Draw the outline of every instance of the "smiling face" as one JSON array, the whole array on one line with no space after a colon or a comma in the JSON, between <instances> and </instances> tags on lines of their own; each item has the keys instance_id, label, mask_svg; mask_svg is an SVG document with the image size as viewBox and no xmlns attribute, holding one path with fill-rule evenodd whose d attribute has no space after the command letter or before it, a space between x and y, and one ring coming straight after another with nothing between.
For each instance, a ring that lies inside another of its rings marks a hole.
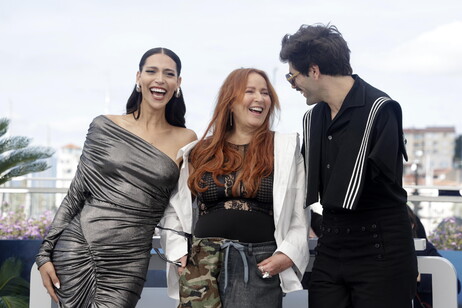
<instances>
[{"instance_id":1,"label":"smiling face","mask_svg":"<svg viewBox=\"0 0 462 308\"><path fill-rule=\"evenodd\" d=\"M291 81L292 83L292 88L301 93L306 99L306 104L310 106L315 104L321 101L317 96L317 90L316 85L311 69L308 70L307 75L303 74L294 68L290 62L289 64L289 70L292 75L295 76Z\"/></svg>"},{"instance_id":2,"label":"smiling face","mask_svg":"<svg viewBox=\"0 0 462 308\"><path fill-rule=\"evenodd\" d=\"M231 108L233 115L235 128L253 131L260 127L264 123L268 116L272 102L270 96L267 84L264 78L258 73L249 74L243 98L241 102L234 102Z\"/></svg>"},{"instance_id":3,"label":"smiling face","mask_svg":"<svg viewBox=\"0 0 462 308\"><path fill-rule=\"evenodd\" d=\"M160 54L155 54L147 58L141 72L137 72L137 84L140 86L142 95L142 101L141 106L155 108L155 109L164 108L172 97L177 89L180 87L181 81L181 77L178 76L175 62L167 55L159 53Z\"/></svg>"}]
</instances>

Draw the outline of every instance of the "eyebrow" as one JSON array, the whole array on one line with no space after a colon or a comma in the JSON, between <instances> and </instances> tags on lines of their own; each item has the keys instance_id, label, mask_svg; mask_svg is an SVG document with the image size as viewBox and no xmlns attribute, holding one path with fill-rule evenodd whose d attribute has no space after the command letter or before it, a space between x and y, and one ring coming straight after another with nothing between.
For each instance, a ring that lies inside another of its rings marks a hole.
<instances>
[{"instance_id":1,"label":"eyebrow","mask_svg":"<svg viewBox=\"0 0 462 308\"><path fill-rule=\"evenodd\" d=\"M147 66L144 68L149 69L160 69L156 66ZM176 70L174 69L169 68L166 68L162 70L165 71L171 71L176 73Z\"/></svg>"},{"instance_id":2,"label":"eyebrow","mask_svg":"<svg viewBox=\"0 0 462 308\"><path fill-rule=\"evenodd\" d=\"M257 87L253 86L247 86L246 89L257 89ZM263 88L260 89L263 90L267 90L268 92L268 88L267 87L263 87Z\"/></svg>"}]
</instances>

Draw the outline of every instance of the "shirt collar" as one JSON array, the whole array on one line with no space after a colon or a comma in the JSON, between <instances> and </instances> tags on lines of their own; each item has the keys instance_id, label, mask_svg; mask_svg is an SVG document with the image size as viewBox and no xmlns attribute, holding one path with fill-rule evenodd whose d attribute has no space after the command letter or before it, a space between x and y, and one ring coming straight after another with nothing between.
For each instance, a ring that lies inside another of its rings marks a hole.
<instances>
[{"instance_id":1,"label":"shirt collar","mask_svg":"<svg viewBox=\"0 0 462 308\"><path fill-rule=\"evenodd\" d=\"M341 109L346 109L352 107L359 107L365 105L365 91L364 82L358 75L354 74L352 76L353 80L354 78L354 83L352 87L345 98L343 103Z\"/></svg>"}]
</instances>

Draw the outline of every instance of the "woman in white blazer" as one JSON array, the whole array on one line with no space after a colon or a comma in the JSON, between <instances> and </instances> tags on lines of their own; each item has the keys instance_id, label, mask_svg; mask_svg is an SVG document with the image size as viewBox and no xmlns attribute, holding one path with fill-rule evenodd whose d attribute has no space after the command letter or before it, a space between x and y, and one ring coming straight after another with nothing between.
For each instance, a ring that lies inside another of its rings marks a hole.
<instances>
[{"instance_id":1,"label":"woman in white blazer","mask_svg":"<svg viewBox=\"0 0 462 308\"><path fill-rule=\"evenodd\" d=\"M163 229L161 243L168 260L178 260L181 266L170 264L167 269L169 296L186 301L189 307L203 307L205 303L210 307L282 307L282 294L302 289L301 279L309 260L308 237L310 210L303 207L305 199L305 177L303 159L300 153L298 134L283 134L269 131L275 110L279 108L278 98L265 72L255 69L237 69L228 76L220 90L213 118L201 140L191 143L180 150L178 156L183 158L177 190L173 194L160 225ZM216 271L210 270L206 278L208 285L195 284L198 273L205 270L194 268L205 264L208 270L216 263ZM210 243L219 249L216 260L204 253L205 249L198 246ZM194 234L192 250L188 257L188 239L171 230ZM197 207L193 206L191 196L196 197Z\"/></svg>"}]
</instances>

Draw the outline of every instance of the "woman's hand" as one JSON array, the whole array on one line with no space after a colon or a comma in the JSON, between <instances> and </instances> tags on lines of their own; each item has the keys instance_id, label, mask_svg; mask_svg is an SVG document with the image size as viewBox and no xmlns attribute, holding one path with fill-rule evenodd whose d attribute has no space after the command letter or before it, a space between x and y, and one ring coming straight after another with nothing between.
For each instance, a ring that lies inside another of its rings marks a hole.
<instances>
[{"instance_id":1,"label":"woman's hand","mask_svg":"<svg viewBox=\"0 0 462 308\"><path fill-rule=\"evenodd\" d=\"M187 260L187 255L184 256L179 259L179 260L181 264L182 265L178 267L178 272L180 276L184 270L186 266Z\"/></svg>"},{"instance_id":2,"label":"woman's hand","mask_svg":"<svg viewBox=\"0 0 462 308\"><path fill-rule=\"evenodd\" d=\"M267 273L271 276L272 276L276 275L290 267L294 265L293 261L286 255L283 253L278 252L274 255L264 260L258 264L257 263L258 268L262 273L265 277L265 273Z\"/></svg>"},{"instance_id":3,"label":"woman's hand","mask_svg":"<svg viewBox=\"0 0 462 308\"><path fill-rule=\"evenodd\" d=\"M53 262L46 262L46 263L41 266L40 266L39 270L41 275L43 284L52 299L57 303L58 303L58 298L54 290L55 286L58 290L60 287L60 283L55 271L54 267L52 263Z\"/></svg>"}]
</instances>

